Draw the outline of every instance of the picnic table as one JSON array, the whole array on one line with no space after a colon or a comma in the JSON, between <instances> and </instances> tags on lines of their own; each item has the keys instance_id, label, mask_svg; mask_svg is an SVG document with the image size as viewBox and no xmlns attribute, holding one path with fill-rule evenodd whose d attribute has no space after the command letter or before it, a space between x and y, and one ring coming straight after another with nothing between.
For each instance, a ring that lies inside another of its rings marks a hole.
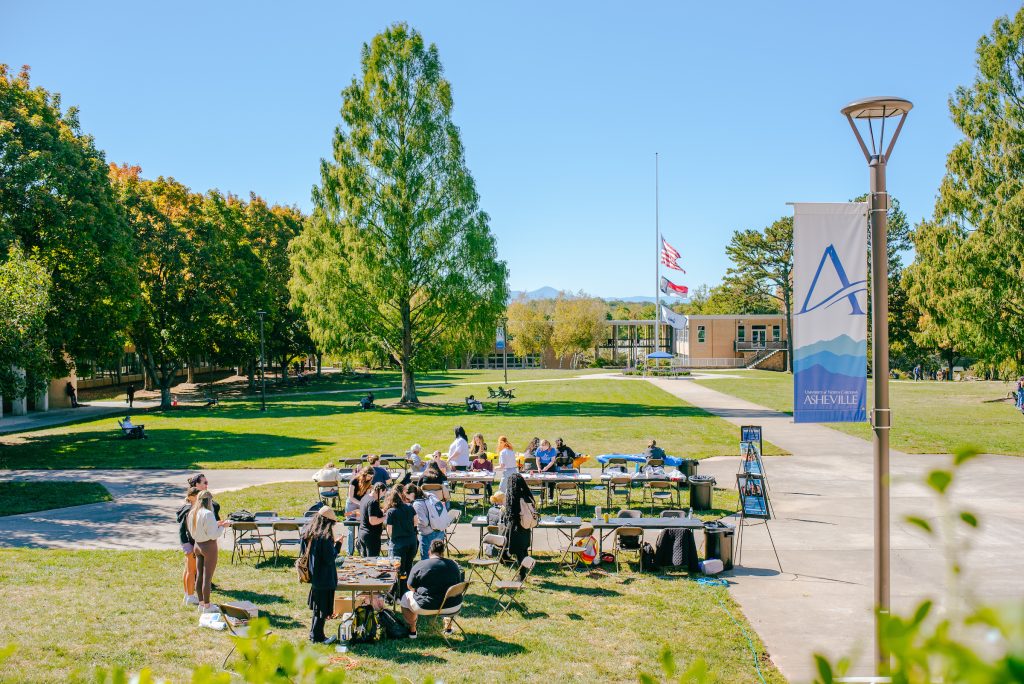
<instances>
[{"instance_id":1,"label":"picnic table","mask_svg":"<svg viewBox=\"0 0 1024 684\"><path fill-rule=\"evenodd\" d=\"M390 592L397 581L398 571L400 563L400 558L382 557L367 558L352 556L346 556L341 559L341 563L337 571L338 581L337 590L351 593L354 609L356 596L358 592L381 593Z\"/></svg>"},{"instance_id":2,"label":"picnic table","mask_svg":"<svg viewBox=\"0 0 1024 684\"><path fill-rule=\"evenodd\" d=\"M604 468L610 459L624 459L625 461L634 463L637 471L642 464L646 464L648 459L645 454L623 454L615 453L613 454L605 454L597 456L596 459ZM684 461L691 460L682 457L666 455L663 460L665 466L674 467L680 467Z\"/></svg>"},{"instance_id":3,"label":"picnic table","mask_svg":"<svg viewBox=\"0 0 1024 684\"><path fill-rule=\"evenodd\" d=\"M645 530L684 529L703 530L705 524L703 520L695 518L610 518L607 522L602 518L594 518L589 521L598 533L598 539L599 553L603 551L603 540L619 527L635 527Z\"/></svg>"}]
</instances>

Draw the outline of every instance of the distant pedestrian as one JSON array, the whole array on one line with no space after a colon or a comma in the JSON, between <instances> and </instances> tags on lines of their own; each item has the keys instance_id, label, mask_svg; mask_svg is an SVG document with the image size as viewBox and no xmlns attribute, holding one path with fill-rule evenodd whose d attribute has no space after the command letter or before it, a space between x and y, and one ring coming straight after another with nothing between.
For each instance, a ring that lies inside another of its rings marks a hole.
<instances>
[{"instance_id":1,"label":"distant pedestrian","mask_svg":"<svg viewBox=\"0 0 1024 684\"><path fill-rule=\"evenodd\" d=\"M133 383L129 383L126 390L126 402L130 408L133 407L134 398L135 394L135 388Z\"/></svg>"},{"instance_id":2,"label":"distant pedestrian","mask_svg":"<svg viewBox=\"0 0 1024 684\"><path fill-rule=\"evenodd\" d=\"M921 379L921 365L917 363L913 369L913 378L916 382Z\"/></svg>"},{"instance_id":3,"label":"distant pedestrian","mask_svg":"<svg viewBox=\"0 0 1024 684\"><path fill-rule=\"evenodd\" d=\"M75 388L72 383L68 381L65 386L65 393L68 397L70 401L72 408L76 408L80 406L77 399L77 393Z\"/></svg>"},{"instance_id":4,"label":"distant pedestrian","mask_svg":"<svg viewBox=\"0 0 1024 684\"><path fill-rule=\"evenodd\" d=\"M1024 376L1018 379L1016 386L1015 395L1016 401L1016 408L1024 410Z\"/></svg>"}]
</instances>

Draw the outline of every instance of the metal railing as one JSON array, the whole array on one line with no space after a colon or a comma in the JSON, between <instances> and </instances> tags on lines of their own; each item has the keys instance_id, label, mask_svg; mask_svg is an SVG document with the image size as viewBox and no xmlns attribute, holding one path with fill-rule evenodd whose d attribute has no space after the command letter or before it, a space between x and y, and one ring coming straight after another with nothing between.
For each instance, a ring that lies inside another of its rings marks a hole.
<instances>
[{"instance_id":1,"label":"metal railing","mask_svg":"<svg viewBox=\"0 0 1024 684\"><path fill-rule=\"evenodd\" d=\"M788 348L788 341L784 340L774 341L747 340L743 341L734 341L734 350L738 352L758 351L767 350L779 350Z\"/></svg>"}]
</instances>

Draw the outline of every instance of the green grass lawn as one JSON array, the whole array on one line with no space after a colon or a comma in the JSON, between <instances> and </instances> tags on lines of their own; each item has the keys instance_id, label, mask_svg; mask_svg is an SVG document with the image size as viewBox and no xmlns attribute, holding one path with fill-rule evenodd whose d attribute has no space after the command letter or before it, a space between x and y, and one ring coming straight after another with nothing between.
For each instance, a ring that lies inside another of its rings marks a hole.
<instances>
[{"instance_id":1,"label":"green grass lawn","mask_svg":"<svg viewBox=\"0 0 1024 684\"><path fill-rule=\"evenodd\" d=\"M315 500L313 482L286 482L255 486L217 494L217 499L224 514L243 509L250 511L272 510L283 516L301 516ZM713 492L712 509L700 513L697 517L706 520L716 520L738 510L738 492L734 489L716 488ZM594 506L606 506L606 491L588 488L586 506L580 505L578 514L586 519L594 517ZM642 505L641 491L638 487L631 496L630 508L642 510L645 516L652 515L650 505ZM462 489L457 489L452 497L453 507L463 509L461 498ZM613 497L613 509L626 508L625 495ZM681 490L680 495L681 508L689 507L689 490ZM555 506L549 505L542 510L543 515L555 514ZM482 514L483 508L465 509L473 515ZM663 506L658 506L652 511L655 516ZM562 508L563 515L568 510L572 515L572 509Z\"/></svg>"},{"instance_id":2,"label":"green grass lawn","mask_svg":"<svg viewBox=\"0 0 1024 684\"><path fill-rule=\"evenodd\" d=\"M90 482L54 482L36 481L28 482L0 481L0 517L5 516L102 502L113 501L112 497L102 484Z\"/></svg>"},{"instance_id":3,"label":"green grass lawn","mask_svg":"<svg viewBox=\"0 0 1024 684\"><path fill-rule=\"evenodd\" d=\"M956 448L968 443L986 453L1024 456L1024 416L1014 409L1012 402L1004 400L1011 384L1003 382L942 382L901 380L890 382L891 405L893 412L891 439L893 448L913 453L950 453ZM793 375L766 371L730 371L725 375L742 375L741 379L726 378L698 380L698 384L789 414L793 412ZM870 441L872 431L867 423L834 423L827 426ZM868 380L869 404L872 382Z\"/></svg>"},{"instance_id":4,"label":"green grass lawn","mask_svg":"<svg viewBox=\"0 0 1024 684\"><path fill-rule=\"evenodd\" d=\"M359 662L345 681L375 681L387 673L402 681L421 682L427 675L446 682L636 682L639 670L658 673L657 655L668 644L681 664L703 657L709 663L713 681L727 683L758 682L751 651L736 619L753 640L762 672L769 683L786 681L771 664L759 640L724 587L704 587L683 577L625 572L595 579L569 577L549 563L540 563L524 600L530 612L495 619L495 598L481 586L472 586L462 615L469 639L457 648L447 648L433 625L421 629L420 639L352 647L350 654ZM0 682L47 681L91 681L94 667L151 668L157 676L185 682L193 666L219 663L230 648L226 634L200 628L196 611L181 606L181 553L169 551L88 551L4 550L0 552L0 599L5 609L0 625L0 644L16 643L17 649L0 672ZM308 636L307 588L297 583L292 567L233 565L223 552L215 579L214 600L249 599L258 605L280 637L300 642Z\"/></svg>"},{"instance_id":5,"label":"green grass lawn","mask_svg":"<svg viewBox=\"0 0 1024 684\"><path fill-rule=\"evenodd\" d=\"M121 440L113 417L45 430L0 437L0 468L318 468L331 459L370 453L401 453L416 441L428 451L448 449L454 426L462 424L470 434L480 431L493 448L499 434L506 434L521 451L532 436L561 437L580 453L640 452L652 436L671 454L696 458L736 453L736 427L641 380L570 379L563 376L570 371L517 371L517 397L510 412L497 412L493 400L484 399L485 413L466 413L463 398L471 393L486 397L486 385L501 372L460 371L447 374L465 382L484 382L482 387L422 388L419 396L426 406L395 407L398 391L377 392L380 409L359 411L354 395L309 392L295 396L270 396L266 414L254 400L225 401L213 409L190 408L137 415L136 422L145 424L148 440ZM523 378L554 380L527 384ZM777 448L766 444L766 453L781 453Z\"/></svg>"}]
</instances>

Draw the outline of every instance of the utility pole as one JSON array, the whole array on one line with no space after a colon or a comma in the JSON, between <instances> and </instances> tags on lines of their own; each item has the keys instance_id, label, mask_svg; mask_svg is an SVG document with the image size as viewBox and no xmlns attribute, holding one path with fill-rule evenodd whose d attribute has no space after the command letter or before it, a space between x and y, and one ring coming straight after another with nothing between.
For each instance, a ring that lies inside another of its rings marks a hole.
<instances>
[{"instance_id":1,"label":"utility pole","mask_svg":"<svg viewBox=\"0 0 1024 684\"><path fill-rule=\"evenodd\" d=\"M260 309L257 313L260 319L260 334L261 352L260 356L261 382L261 411L266 412L266 401L265 354L264 331L264 319L267 312Z\"/></svg>"}]
</instances>

